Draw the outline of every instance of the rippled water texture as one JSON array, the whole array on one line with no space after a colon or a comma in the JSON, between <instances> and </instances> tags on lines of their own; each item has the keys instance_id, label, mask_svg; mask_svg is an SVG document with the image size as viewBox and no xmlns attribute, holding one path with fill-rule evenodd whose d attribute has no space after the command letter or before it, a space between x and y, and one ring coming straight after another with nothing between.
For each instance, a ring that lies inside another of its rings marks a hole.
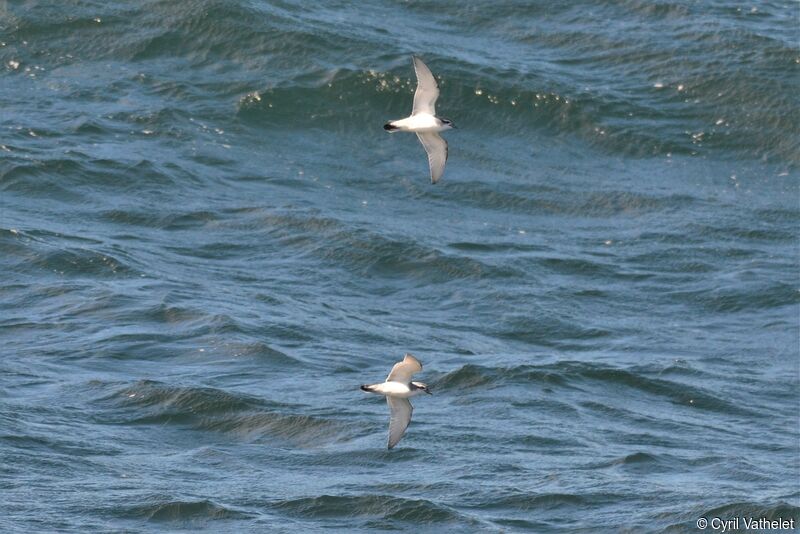
<instances>
[{"instance_id":1,"label":"rippled water texture","mask_svg":"<svg viewBox=\"0 0 800 534\"><path fill-rule=\"evenodd\" d=\"M495 2L87 1L0 3L0 532L319 531L519 532L695 532L698 518L800 518L800 188L798 2L666 1ZM419 54L441 80L440 114L453 120L448 167L440 184L430 185L424 152L412 135L383 133L382 123L408 114L414 86L410 54ZM417 398L410 431L394 450L386 451L387 406L357 386L380 381L406 350L419 356L434 395Z\"/></svg>"}]
</instances>

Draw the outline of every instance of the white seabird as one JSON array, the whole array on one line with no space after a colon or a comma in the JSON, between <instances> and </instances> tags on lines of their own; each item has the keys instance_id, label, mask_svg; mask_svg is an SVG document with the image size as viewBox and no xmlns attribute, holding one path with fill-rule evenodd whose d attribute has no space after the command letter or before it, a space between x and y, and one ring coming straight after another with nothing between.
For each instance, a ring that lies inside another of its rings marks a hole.
<instances>
[{"instance_id":1,"label":"white seabird","mask_svg":"<svg viewBox=\"0 0 800 534\"><path fill-rule=\"evenodd\" d=\"M385 395L391 412L388 441L388 449L392 449L402 438L411 420L413 407L407 398L423 393L431 394L426 384L419 382L412 382L410 377L422 370L422 364L412 355L407 353L402 361L394 365L385 382L377 384L360 386L363 391Z\"/></svg>"},{"instance_id":2,"label":"white seabird","mask_svg":"<svg viewBox=\"0 0 800 534\"><path fill-rule=\"evenodd\" d=\"M384 125L384 129L390 132L414 132L425 149L428 157L431 178L431 182L435 184L442 176L448 156L448 144L438 133L455 127L450 120L435 116L435 104L439 94L438 85L430 70L419 58L412 56L418 84L415 93L413 102L412 113L409 117L395 121L391 121Z\"/></svg>"}]
</instances>

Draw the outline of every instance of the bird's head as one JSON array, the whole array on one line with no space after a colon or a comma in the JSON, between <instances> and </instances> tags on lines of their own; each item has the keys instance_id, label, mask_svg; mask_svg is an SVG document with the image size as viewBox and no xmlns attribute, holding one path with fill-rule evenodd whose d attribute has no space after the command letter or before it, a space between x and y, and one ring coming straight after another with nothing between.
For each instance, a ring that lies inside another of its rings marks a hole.
<instances>
[{"instance_id":1,"label":"bird's head","mask_svg":"<svg viewBox=\"0 0 800 534\"><path fill-rule=\"evenodd\" d=\"M448 119L444 118L439 119L441 120L445 129L455 129L456 127L452 121Z\"/></svg>"},{"instance_id":2,"label":"bird's head","mask_svg":"<svg viewBox=\"0 0 800 534\"><path fill-rule=\"evenodd\" d=\"M432 394L427 385L423 383L419 382L413 382L411 383L415 390L418 390L428 394Z\"/></svg>"}]
</instances>

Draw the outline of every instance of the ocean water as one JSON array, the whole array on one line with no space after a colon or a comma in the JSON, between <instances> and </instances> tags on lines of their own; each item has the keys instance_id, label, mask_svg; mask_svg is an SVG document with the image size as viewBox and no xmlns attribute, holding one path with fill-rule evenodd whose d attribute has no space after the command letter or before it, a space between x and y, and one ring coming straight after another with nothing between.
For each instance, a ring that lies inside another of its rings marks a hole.
<instances>
[{"instance_id":1,"label":"ocean water","mask_svg":"<svg viewBox=\"0 0 800 534\"><path fill-rule=\"evenodd\" d=\"M0 532L286 532L307 531L522 532L698 532L697 519L800 519L800 27L797 1L588 0L571 2L197 0L11 1L0 5ZM430 185L425 155L413 135L386 135L381 125L409 113L414 85L411 54L422 56L441 83L439 114L454 120L447 171L438 185ZM359 391L359 384L380 381L407 350L421 359L433 396L416 397L413 423L396 449L386 450L388 411L383 399Z\"/></svg>"}]
</instances>

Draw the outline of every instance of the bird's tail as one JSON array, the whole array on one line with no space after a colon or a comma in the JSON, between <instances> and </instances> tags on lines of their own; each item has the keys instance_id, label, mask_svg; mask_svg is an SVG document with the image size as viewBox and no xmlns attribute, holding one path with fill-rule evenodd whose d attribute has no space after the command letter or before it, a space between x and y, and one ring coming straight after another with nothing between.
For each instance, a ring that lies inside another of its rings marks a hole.
<instances>
[{"instance_id":1,"label":"bird's tail","mask_svg":"<svg viewBox=\"0 0 800 534\"><path fill-rule=\"evenodd\" d=\"M399 130L399 128L395 126L391 123L386 123L383 127L385 131L393 132Z\"/></svg>"}]
</instances>

